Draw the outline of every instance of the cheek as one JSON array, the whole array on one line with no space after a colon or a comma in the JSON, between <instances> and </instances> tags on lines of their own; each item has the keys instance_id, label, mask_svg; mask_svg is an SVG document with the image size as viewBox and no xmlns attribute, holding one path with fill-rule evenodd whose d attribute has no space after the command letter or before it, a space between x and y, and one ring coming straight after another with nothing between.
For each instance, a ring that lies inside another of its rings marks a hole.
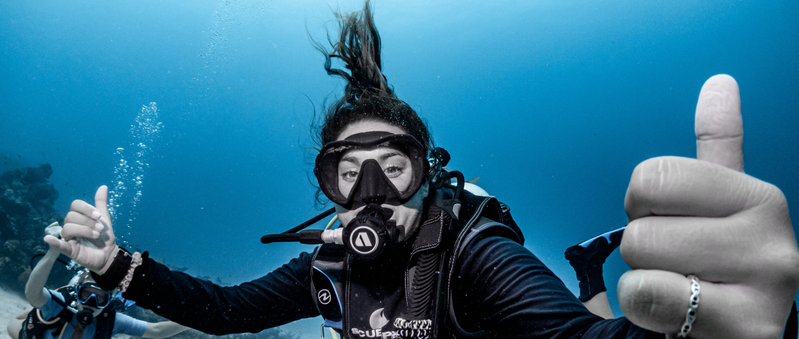
<instances>
[{"instance_id":1,"label":"cheek","mask_svg":"<svg viewBox=\"0 0 799 339\"><path fill-rule=\"evenodd\" d=\"M412 180L412 176L410 172L405 172L397 178L393 179L392 182L396 188L398 192L405 192L409 187Z\"/></svg>"},{"instance_id":2,"label":"cheek","mask_svg":"<svg viewBox=\"0 0 799 339\"><path fill-rule=\"evenodd\" d=\"M392 219L396 220L398 225L412 226L414 220L418 220L420 213L419 209L415 208L411 208L404 205L393 208L394 212Z\"/></svg>"},{"instance_id":3,"label":"cheek","mask_svg":"<svg viewBox=\"0 0 799 339\"><path fill-rule=\"evenodd\" d=\"M394 219L397 221L397 224L401 231L399 241L402 242L414 234L419 227L420 222L421 218L421 210L414 208L409 208L405 206L399 206L395 212L396 216Z\"/></svg>"},{"instance_id":4,"label":"cheek","mask_svg":"<svg viewBox=\"0 0 799 339\"><path fill-rule=\"evenodd\" d=\"M338 188L341 195L345 197L345 198L349 196L351 190L354 183L342 180L338 180Z\"/></svg>"},{"instance_id":5,"label":"cheek","mask_svg":"<svg viewBox=\"0 0 799 339\"><path fill-rule=\"evenodd\" d=\"M339 205L336 205L335 208L341 225L346 225L356 217L359 211L363 209L364 208L360 208L356 210L348 210L344 208Z\"/></svg>"}]
</instances>

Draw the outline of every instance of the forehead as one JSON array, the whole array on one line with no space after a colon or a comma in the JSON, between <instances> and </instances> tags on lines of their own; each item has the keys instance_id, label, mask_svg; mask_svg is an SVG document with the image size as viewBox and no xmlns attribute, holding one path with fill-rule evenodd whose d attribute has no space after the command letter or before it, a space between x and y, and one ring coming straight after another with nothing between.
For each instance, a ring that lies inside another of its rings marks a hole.
<instances>
[{"instance_id":1,"label":"forehead","mask_svg":"<svg viewBox=\"0 0 799 339\"><path fill-rule=\"evenodd\" d=\"M379 131L387 132L395 134L407 134L407 131L399 127L380 120L360 120L362 121L355 122L347 126L339 135L336 140L343 140L350 136L357 134L366 132Z\"/></svg>"}]
</instances>

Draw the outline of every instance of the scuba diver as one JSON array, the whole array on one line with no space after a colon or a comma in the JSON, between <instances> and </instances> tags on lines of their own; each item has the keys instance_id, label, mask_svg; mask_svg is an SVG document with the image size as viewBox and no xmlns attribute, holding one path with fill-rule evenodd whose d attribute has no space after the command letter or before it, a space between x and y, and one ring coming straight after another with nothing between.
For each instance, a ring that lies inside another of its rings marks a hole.
<instances>
[{"instance_id":1,"label":"scuba diver","mask_svg":"<svg viewBox=\"0 0 799 339\"><path fill-rule=\"evenodd\" d=\"M524 238L505 205L494 198L469 193L461 173L444 169L450 155L434 145L427 126L411 107L395 95L381 69L381 42L367 1L362 12L339 16L340 36L331 42L332 52L316 46L325 56L325 71L346 81L343 96L328 107L317 136L320 148L313 170L321 191L332 203L341 227L322 230L293 230L263 237L262 242L295 241L318 246L260 278L228 288L169 269L151 259L148 252L132 253L116 245L107 205L107 186L99 187L93 205L76 199L65 220L64 239L47 236L44 240L89 269L100 287L120 289L124 297L169 319L210 334L255 333L300 319L321 315L332 336L348 338L663 338L663 333L700 338L731 337L772 337L782 329L790 304L785 303L799 288L799 253L790 223L778 189L739 172L710 162L691 159L657 158L642 163L634 172L625 204L630 221L622 241L623 255L633 269L619 283L620 304L627 318L603 319L589 312L555 275L523 244ZM754 206L760 207L747 212L759 223L746 223L747 231L762 230L772 250L781 249L781 259L753 253L746 264L722 257L710 257L700 245L720 247L717 252L752 251L753 239L731 234L743 231L708 227L715 217L730 216L733 225L746 215L736 213ZM758 298L731 308L718 295L720 287L735 295L756 291ZM750 204L720 195L732 181L736 183L741 197L753 198ZM690 219L693 232L667 233L685 222L684 216L708 216ZM680 176L668 176L668 164L680 168ZM331 67L333 58L345 62L346 70ZM675 227L645 227L653 220Z\"/></svg>"},{"instance_id":2,"label":"scuba diver","mask_svg":"<svg viewBox=\"0 0 799 339\"><path fill-rule=\"evenodd\" d=\"M80 270L68 285L56 290L51 290L44 287L52 268L60 253L56 248L50 246L44 256L33 269L25 288L25 296L34 308L10 320L7 329L12 339L44 339L63 338L106 339L118 334L125 334L136 337L151 338L166 338L184 331L189 328L170 321L151 323L136 319L119 312L114 303L122 303L115 296L115 291L103 289L96 284L87 270ZM57 237L62 229L56 221L46 228L45 234Z\"/></svg>"}]
</instances>

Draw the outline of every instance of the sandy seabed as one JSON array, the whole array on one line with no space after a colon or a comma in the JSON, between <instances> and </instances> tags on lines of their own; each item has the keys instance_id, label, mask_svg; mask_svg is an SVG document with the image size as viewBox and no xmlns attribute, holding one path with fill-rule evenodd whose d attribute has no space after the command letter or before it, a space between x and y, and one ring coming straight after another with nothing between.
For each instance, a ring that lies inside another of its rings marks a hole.
<instances>
[{"instance_id":1,"label":"sandy seabed","mask_svg":"<svg viewBox=\"0 0 799 339\"><path fill-rule=\"evenodd\" d=\"M10 339L7 329L7 325L10 320L27 309L31 308L30 304L25 300L23 296L4 287L5 286L0 286L0 310L0 339Z\"/></svg>"}]
</instances>

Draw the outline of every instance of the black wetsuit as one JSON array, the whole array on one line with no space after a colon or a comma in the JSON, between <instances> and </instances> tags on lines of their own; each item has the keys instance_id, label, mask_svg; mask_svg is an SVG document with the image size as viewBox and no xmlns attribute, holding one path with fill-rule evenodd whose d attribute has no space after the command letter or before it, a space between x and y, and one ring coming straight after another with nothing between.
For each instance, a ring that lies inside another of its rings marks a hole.
<instances>
[{"instance_id":1,"label":"black wetsuit","mask_svg":"<svg viewBox=\"0 0 799 339\"><path fill-rule=\"evenodd\" d=\"M469 243L456 265L456 275L452 282L454 309L460 324L467 330L487 330L493 338L663 338L663 335L646 331L634 325L624 318L605 320L590 313L553 273L533 254L518 243L503 237L487 236ZM124 296L169 319L204 332L218 335L243 332L258 332L299 319L320 315L310 288L312 257L310 253L302 253L299 257L261 278L232 287L221 287L179 272L174 272L148 258L136 272L136 276ZM378 285L383 278L375 278L361 283Z\"/></svg>"}]
</instances>

